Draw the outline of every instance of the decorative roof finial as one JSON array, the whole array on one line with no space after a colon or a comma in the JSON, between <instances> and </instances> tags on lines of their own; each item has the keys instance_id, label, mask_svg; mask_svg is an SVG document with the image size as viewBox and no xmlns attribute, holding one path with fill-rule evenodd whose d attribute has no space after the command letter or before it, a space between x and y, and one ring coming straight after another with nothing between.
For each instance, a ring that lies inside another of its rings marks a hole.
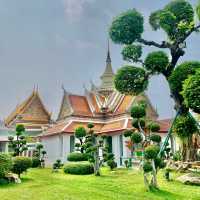
<instances>
[{"instance_id":1,"label":"decorative roof finial","mask_svg":"<svg viewBox=\"0 0 200 200\"><path fill-rule=\"evenodd\" d=\"M111 63L110 48L110 45L109 38L108 39L108 43L107 56L106 62L109 63Z\"/></svg>"}]
</instances>

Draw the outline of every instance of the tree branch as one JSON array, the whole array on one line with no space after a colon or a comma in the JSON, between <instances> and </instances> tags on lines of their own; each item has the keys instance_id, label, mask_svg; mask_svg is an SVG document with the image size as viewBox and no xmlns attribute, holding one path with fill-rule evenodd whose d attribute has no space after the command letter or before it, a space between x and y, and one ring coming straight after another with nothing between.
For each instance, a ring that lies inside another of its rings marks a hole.
<instances>
[{"instance_id":1,"label":"tree branch","mask_svg":"<svg viewBox=\"0 0 200 200\"><path fill-rule=\"evenodd\" d=\"M144 45L153 46L160 48L170 48L171 46L171 44L167 43L169 42L163 41L162 44L160 44L154 41L149 41L141 38L137 40L138 42L144 44Z\"/></svg>"}]
</instances>

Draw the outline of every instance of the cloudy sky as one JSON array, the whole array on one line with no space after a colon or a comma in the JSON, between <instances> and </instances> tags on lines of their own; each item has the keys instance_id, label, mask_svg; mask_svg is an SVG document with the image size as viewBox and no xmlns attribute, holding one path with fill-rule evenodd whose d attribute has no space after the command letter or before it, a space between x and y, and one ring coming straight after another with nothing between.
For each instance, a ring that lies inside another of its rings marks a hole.
<instances>
[{"instance_id":1,"label":"cloudy sky","mask_svg":"<svg viewBox=\"0 0 200 200\"><path fill-rule=\"evenodd\" d=\"M152 32L147 22L147 18L153 10L163 7L170 0L67 0L0 0L0 118L3 119L22 101L32 92L34 85L39 85L39 89L43 100L48 109L56 115L61 101L62 95L61 85L63 84L68 91L79 94L83 93L83 83L88 86L91 79L97 84L99 83L99 76L104 72L107 41L108 35L108 28L114 16L130 8L134 7L143 13L144 17L146 17L144 37L148 39L154 39L160 42L164 36L162 32ZM173 116L173 103L169 97L168 87L163 78L158 76L152 78L147 92L153 104L157 109L161 118L167 118ZM186 60L200 59L200 35L193 35L187 44L188 48L187 54L182 59ZM121 47L111 43L111 54L113 63L113 67L115 71L124 63L120 55ZM144 55L151 49L149 48L145 49ZM190 2L195 4L196 0Z\"/></svg>"}]
</instances>

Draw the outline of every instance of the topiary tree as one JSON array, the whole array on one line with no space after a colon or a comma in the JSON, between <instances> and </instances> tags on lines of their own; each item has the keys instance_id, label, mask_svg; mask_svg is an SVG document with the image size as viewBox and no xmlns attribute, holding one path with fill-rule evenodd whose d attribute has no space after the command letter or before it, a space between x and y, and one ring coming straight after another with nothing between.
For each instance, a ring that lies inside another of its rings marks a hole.
<instances>
[{"instance_id":1,"label":"topiary tree","mask_svg":"<svg viewBox=\"0 0 200 200\"><path fill-rule=\"evenodd\" d=\"M9 143L9 147L14 150L13 156L18 156L25 151L28 150L26 143L27 143L26 138L24 135L25 131L25 129L23 125L20 124L16 126L16 140L15 137L11 136L8 137Z\"/></svg>"},{"instance_id":2,"label":"topiary tree","mask_svg":"<svg viewBox=\"0 0 200 200\"><path fill-rule=\"evenodd\" d=\"M80 142L75 144L76 149L82 153L84 153L84 149L83 142L84 144L84 139L87 133L85 128L83 127L78 127L75 131L75 136L79 141Z\"/></svg>"},{"instance_id":3,"label":"topiary tree","mask_svg":"<svg viewBox=\"0 0 200 200\"><path fill-rule=\"evenodd\" d=\"M186 80L185 81L183 87L182 95L183 95L186 106L193 110L195 113L199 113L200 115L200 71L194 75L192 75Z\"/></svg>"},{"instance_id":4,"label":"topiary tree","mask_svg":"<svg viewBox=\"0 0 200 200\"><path fill-rule=\"evenodd\" d=\"M200 68L200 62L186 62L176 67L178 60L186 53L186 40L194 33L200 31L200 26L199 22L200 18L200 0L197 6L196 11L188 1L182 0L174 0L169 3L163 8L152 13L149 18L149 23L154 31L163 30L167 36L167 39L160 42L146 40L142 37L144 22L143 16L135 9L129 10L114 18L109 30L109 34L113 42L124 45L124 49L122 51L123 59L130 62L136 63L140 63L141 67L137 67L133 65L128 66L126 65L119 69L115 77L115 86L118 91L125 94L137 95L143 92L148 86L148 81L151 76L158 74L162 74L166 79L169 84L171 95L175 102L175 108L179 114L188 112L188 104L185 105L181 93L183 81L188 78L188 75L195 73L196 69ZM141 46L149 46L160 49L148 54L146 58L142 59L142 50ZM195 15L199 18L195 22ZM168 58L167 50L170 55Z\"/></svg>"},{"instance_id":5,"label":"topiary tree","mask_svg":"<svg viewBox=\"0 0 200 200\"><path fill-rule=\"evenodd\" d=\"M131 110L131 115L133 119L132 124L132 125L134 129L125 131L124 135L125 137L129 137L131 141L133 144L133 151L139 144L142 148L142 165L144 177L144 183L146 187L148 190L152 187L158 187L157 182L157 170L164 167L162 158L159 157L160 144L161 140L161 136L157 134L156 133L160 130L160 126L156 123L151 121L149 122L146 118L146 104L143 102L139 102L138 104L133 106ZM148 177L149 174L153 175L152 176L151 180L149 182ZM128 163L127 161L127 165L128 167Z\"/></svg>"},{"instance_id":6,"label":"topiary tree","mask_svg":"<svg viewBox=\"0 0 200 200\"><path fill-rule=\"evenodd\" d=\"M36 150L35 148L33 156L35 158L33 159L38 159L38 163L39 163L38 167L40 167L44 168L45 166L45 155L47 154L45 150L44 151L44 146L40 143L39 142L36 146ZM36 160L35 161L36 164Z\"/></svg>"}]
</instances>

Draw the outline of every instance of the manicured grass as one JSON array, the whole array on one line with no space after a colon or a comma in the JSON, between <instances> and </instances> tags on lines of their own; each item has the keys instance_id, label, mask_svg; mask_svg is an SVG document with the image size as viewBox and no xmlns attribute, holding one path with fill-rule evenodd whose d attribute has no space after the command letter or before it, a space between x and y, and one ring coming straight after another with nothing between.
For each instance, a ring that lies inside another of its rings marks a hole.
<instances>
[{"instance_id":1,"label":"manicured grass","mask_svg":"<svg viewBox=\"0 0 200 200\"><path fill-rule=\"evenodd\" d=\"M23 184L13 184L0 186L0 200L200 200L200 187L184 185L175 181L169 182L165 181L162 172L159 175L159 181L160 191L146 192L143 183L143 178L141 172L134 170L119 169L111 173L108 169L103 169L103 176L97 177L90 175L81 176L77 175L67 175L62 172L52 174L51 169L33 169L23 176Z\"/></svg>"}]
</instances>

